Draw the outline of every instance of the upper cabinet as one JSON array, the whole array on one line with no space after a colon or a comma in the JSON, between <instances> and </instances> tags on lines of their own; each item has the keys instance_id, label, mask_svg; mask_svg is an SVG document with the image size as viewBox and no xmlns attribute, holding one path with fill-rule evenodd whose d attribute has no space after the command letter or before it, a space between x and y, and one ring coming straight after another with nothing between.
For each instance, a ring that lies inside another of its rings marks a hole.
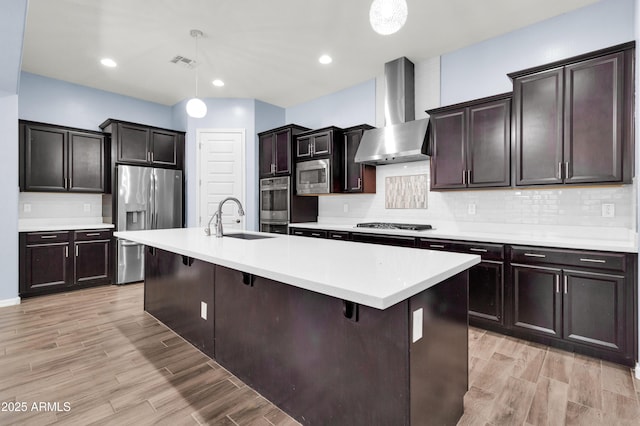
<instances>
[{"instance_id":1,"label":"upper cabinet","mask_svg":"<svg viewBox=\"0 0 640 426\"><path fill-rule=\"evenodd\" d=\"M513 80L514 92L515 184L521 186L551 184L577 184L619 182L630 183L633 175L633 68L634 46L632 42L539 67L509 74Z\"/></svg>"},{"instance_id":2,"label":"upper cabinet","mask_svg":"<svg viewBox=\"0 0 640 426\"><path fill-rule=\"evenodd\" d=\"M431 189L457 189L491 187L502 187L510 185L510 142L511 93L509 93L426 111L430 115L431 161Z\"/></svg>"},{"instance_id":3,"label":"upper cabinet","mask_svg":"<svg viewBox=\"0 0 640 426\"><path fill-rule=\"evenodd\" d=\"M259 171L260 177L267 177L284 175L288 175L292 173L292 161L291 154L296 135L310 129L292 124L287 126L282 127L259 133Z\"/></svg>"},{"instance_id":4,"label":"upper cabinet","mask_svg":"<svg viewBox=\"0 0 640 426\"><path fill-rule=\"evenodd\" d=\"M364 131L374 127L367 125L362 125L345 129L343 134L344 178L344 192L353 193L376 193L376 167L355 162L355 156L361 141Z\"/></svg>"},{"instance_id":5,"label":"upper cabinet","mask_svg":"<svg viewBox=\"0 0 640 426\"><path fill-rule=\"evenodd\" d=\"M35 122L20 121L20 138L19 151L20 155L19 178L21 191L54 192L76 192L99 193L105 192L105 169L107 152L104 135L100 133Z\"/></svg>"},{"instance_id":6,"label":"upper cabinet","mask_svg":"<svg viewBox=\"0 0 640 426\"><path fill-rule=\"evenodd\" d=\"M182 169L184 168L184 132L180 132L116 120L108 119L99 126L107 133L112 133L112 155L115 163Z\"/></svg>"},{"instance_id":7,"label":"upper cabinet","mask_svg":"<svg viewBox=\"0 0 640 426\"><path fill-rule=\"evenodd\" d=\"M318 158L331 156L334 152L334 141L339 141L342 136L342 129L332 126L303 133L297 136L295 146L295 155L296 161L302 161L314 158Z\"/></svg>"}]
</instances>

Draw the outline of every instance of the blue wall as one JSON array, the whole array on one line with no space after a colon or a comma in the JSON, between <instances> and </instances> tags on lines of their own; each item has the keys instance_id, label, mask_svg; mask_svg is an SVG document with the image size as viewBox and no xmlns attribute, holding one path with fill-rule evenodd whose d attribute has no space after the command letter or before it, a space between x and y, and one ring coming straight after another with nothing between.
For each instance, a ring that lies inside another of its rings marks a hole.
<instances>
[{"instance_id":1,"label":"blue wall","mask_svg":"<svg viewBox=\"0 0 640 426\"><path fill-rule=\"evenodd\" d=\"M37 121L91 130L100 130L99 125L105 120L109 118L119 119L164 128L174 128L179 131L185 128L175 128L173 114L172 107L62 81L24 72L22 72L20 84L19 113L21 119Z\"/></svg>"},{"instance_id":2,"label":"blue wall","mask_svg":"<svg viewBox=\"0 0 640 426\"><path fill-rule=\"evenodd\" d=\"M441 56L441 105L447 105L510 91L512 87L511 81L505 74L629 41L635 40L634 23L634 0L604 0L594 4L494 38Z\"/></svg>"},{"instance_id":3,"label":"blue wall","mask_svg":"<svg viewBox=\"0 0 640 426\"><path fill-rule=\"evenodd\" d=\"M286 109L286 122L313 128L320 128L332 125L344 128L361 124L375 125L376 89L375 78L338 92L315 99Z\"/></svg>"},{"instance_id":4,"label":"blue wall","mask_svg":"<svg viewBox=\"0 0 640 426\"><path fill-rule=\"evenodd\" d=\"M27 0L0 0L0 29L0 43L2 54L2 60L0 63L0 92L4 92L10 94L14 94L18 93L19 78L23 43L23 35L25 26L27 10Z\"/></svg>"}]
</instances>

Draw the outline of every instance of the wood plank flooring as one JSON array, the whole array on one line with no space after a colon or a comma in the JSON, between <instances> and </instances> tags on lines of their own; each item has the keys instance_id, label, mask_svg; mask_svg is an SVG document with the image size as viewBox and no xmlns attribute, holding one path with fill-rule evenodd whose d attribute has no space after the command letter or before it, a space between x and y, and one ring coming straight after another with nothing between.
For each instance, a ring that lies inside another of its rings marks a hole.
<instances>
[{"instance_id":1,"label":"wood plank flooring","mask_svg":"<svg viewBox=\"0 0 640 426\"><path fill-rule=\"evenodd\" d=\"M23 300L22 305L0 308L0 424L44 425L49 424L82 425L88 424L241 425L294 425L298 423L231 374L143 311L143 284L124 286L109 286ZM640 381L635 381L632 370L617 365L473 328L470 332L469 389L465 398L465 414L458 425L640 425Z\"/></svg>"}]
</instances>

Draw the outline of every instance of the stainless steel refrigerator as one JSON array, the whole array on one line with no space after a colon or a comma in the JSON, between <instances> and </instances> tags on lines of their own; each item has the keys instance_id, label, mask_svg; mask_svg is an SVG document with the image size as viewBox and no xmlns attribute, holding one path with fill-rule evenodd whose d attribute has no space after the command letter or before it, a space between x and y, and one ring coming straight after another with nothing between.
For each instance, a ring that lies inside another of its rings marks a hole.
<instances>
[{"instance_id":1,"label":"stainless steel refrigerator","mask_svg":"<svg viewBox=\"0 0 640 426\"><path fill-rule=\"evenodd\" d=\"M182 171L138 166L118 165L116 169L117 177L116 222L116 230L123 231L172 228L179 228L183 226L182 207L183 175ZM120 284L144 280L144 245L118 238L116 252L118 266L115 283Z\"/></svg>"}]
</instances>

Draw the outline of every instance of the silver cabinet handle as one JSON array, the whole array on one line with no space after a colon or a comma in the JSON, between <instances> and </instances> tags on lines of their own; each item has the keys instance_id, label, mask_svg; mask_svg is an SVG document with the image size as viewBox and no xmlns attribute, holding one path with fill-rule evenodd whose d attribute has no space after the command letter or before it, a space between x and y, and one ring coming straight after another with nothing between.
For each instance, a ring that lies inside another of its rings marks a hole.
<instances>
[{"instance_id":1,"label":"silver cabinet handle","mask_svg":"<svg viewBox=\"0 0 640 426\"><path fill-rule=\"evenodd\" d=\"M360 178L357 179L358 184L356 189L361 189L362 187L362 179Z\"/></svg>"},{"instance_id":2,"label":"silver cabinet handle","mask_svg":"<svg viewBox=\"0 0 640 426\"><path fill-rule=\"evenodd\" d=\"M299 231L294 231L294 235L303 235L303 233Z\"/></svg>"},{"instance_id":3,"label":"silver cabinet handle","mask_svg":"<svg viewBox=\"0 0 640 426\"><path fill-rule=\"evenodd\" d=\"M430 244L429 247L436 248L445 248L445 246L440 244Z\"/></svg>"},{"instance_id":4,"label":"silver cabinet handle","mask_svg":"<svg viewBox=\"0 0 640 426\"><path fill-rule=\"evenodd\" d=\"M151 162L154 162L154 154L152 151L150 154Z\"/></svg>"},{"instance_id":5,"label":"silver cabinet handle","mask_svg":"<svg viewBox=\"0 0 640 426\"><path fill-rule=\"evenodd\" d=\"M556 293L559 293L560 291L560 287L559 289L560 283L560 279L559 275L556 275L556 281L555 279L556 283Z\"/></svg>"},{"instance_id":6,"label":"silver cabinet handle","mask_svg":"<svg viewBox=\"0 0 640 426\"><path fill-rule=\"evenodd\" d=\"M569 162L565 162L565 179L568 179L569 177Z\"/></svg>"},{"instance_id":7,"label":"silver cabinet handle","mask_svg":"<svg viewBox=\"0 0 640 426\"><path fill-rule=\"evenodd\" d=\"M311 233L312 236L316 237L320 237L322 235L319 233Z\"/></svg>"},{"instance_id":8,"label":"silver cabinet handle","mask_svg":"<svg viewBox=\"0 0 640 426\"><path fill-rule=\"evenodd\" d=\"M467 170L467 184L471 184L471 172L472 172L471 170Z\"/></svg>"},{"instance_id":9,"label":"silver cabinet handle","mask_svg":"<svg viewBox=\"0 0 640 426\"><path fill-rule=\"evenodd\" d=\"M546 256L547 255L532 253L524 253L524 256L528 257L545 258Z\"/></svg>"},{"instance_id":10,"label":"silver cabinet handle","mask_svg":"<svg viewBox=\"0 0 640 426\"><path fill-rule=\"evenodd\" d=\"M331 238L338 239L343 239L344 237L343 235L337 234L333 234L332 233Z\"/></svg>"},{"instance_id":11,"label":"silver cabinet handle","mask_svg":"<svg viewBox=\"0 0 640 426\"><path fill-rule=\"evenodd\" d=\"M98 236L101 234L99 233L87 233L86 236Z\"/></svg>"},{"instance_id":12,"label":"silver cabinet handle","mask_svg":"<svg viewBox=\"0 0 640 426\"><path fill-rule=\"evenodd\" d=\"M564 294L567 294L568 292L568 278L565 274L564 279Z\"/></svg>"},{"instance_id":13,"label":"silver cabinet handle","mask_svg":"<svg viewBox=\"0 0 640 426\"><path fill-rule=\"evenodd\" d=\"M275 165L273 162L271 165L271 173L275 173Z\"/></svg>"},{"instance_id":14,"label":"silver cabinet handle","mask_svg":"<svg viewBox=\"0 0 640 426\"><path fill-rule=\"evenodd\" d=\"M75 257L78 257L79 255L79 247L77 244L75 247Z\"/></svg>"},{"instance_id":15,"label":"silver cabinet handle","mask_svg":"<svg viewBox=\"0 0 640 426\"><path fill-rule=\"evenodd\" d=\"M466 170L463 170L462 173L462 180L463 180L462 184L465 185L466 185Z\"/></svg>"},{"instance_id":16,"label":"silver cabinet handle","mask_svg":"<svg viewBox=\"0 0 640 426\"><path fill-rule=\"evenodd\" d=\"M487 249L477 248L469 248L470 251L479 252L485 253L489 251Z\"/></svg>"},{"instance_id":17,"label":"silver cabinet handle","mask_svg":"<svg viewBox=\"0 0 640 426\"><path fill-rule=\"evenodd\" d=\"M563 177L562 174L562 163L558 163L558 177L561 181Z\"/></svg>"},{"instance_id":18,"label":"silver cabinet handle","mask_svg":"<svg viewBox=\"0 0 640 426\"><path fill-rule=\"evenodd\" d=\"M57 235L41 235L40 238L43 239L53 239L57 238Z\"/></svg>"},{"instance_id":19,"label":"silver cabinet handle","mask_svg":"<svg viewBox=\"0 0 640 426\"><path fill-rule=\"evenodd\" d=\"M595 263L599 263L603 264L606 263L606 260L598 259L584 258L580 258L580 261L585 262Z\"/></svg>"},{"instance_id":20,"label":"silver cabinet handle","mask_svg":"<svg viewBox=\"0 0 640 426\"><path fill-rule=\"evenodd\" d=\"M69 256L68 250L68 246L69 245L65 246L65 257L68 258Z\"/></svg>"}]
</instances>

